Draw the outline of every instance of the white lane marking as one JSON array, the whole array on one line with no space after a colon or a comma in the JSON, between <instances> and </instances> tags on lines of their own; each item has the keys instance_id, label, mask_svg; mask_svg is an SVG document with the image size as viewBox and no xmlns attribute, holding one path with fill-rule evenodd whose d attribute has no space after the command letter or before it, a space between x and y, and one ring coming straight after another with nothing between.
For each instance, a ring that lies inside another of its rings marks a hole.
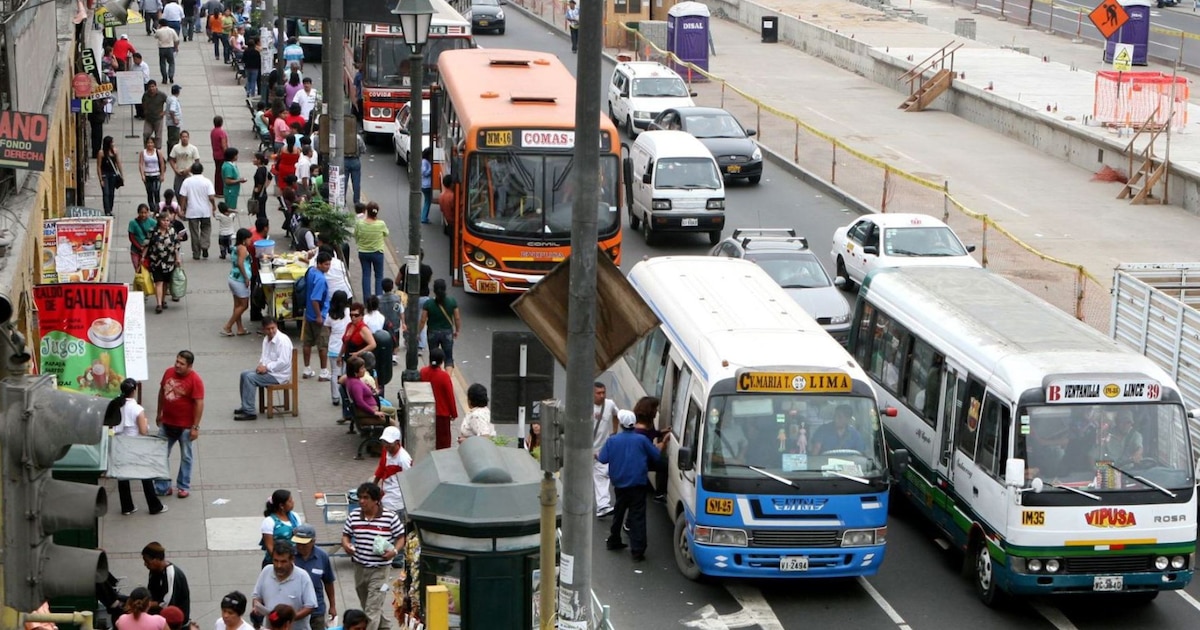
<instances>
[{"instance_id":1,"label":"white lane marking","mask_svg":"<svg viewBox=\"0 0 1200 630\"><path fill-rule=\"evenodd\" d=\"M1031 607L1048 621L1058 630L1077 630L1077 628L1060 610L1056 608L1037 601L1030 601Z\"/></svg>"},{"instance_id":2,"label":"white lane marking","mask_svg":"<svg viewBox=\"0 0 1200 630\"><path fill-rule=\"evenodd\" d=\"M883 147L908 161L919 163L919 160L916 159L893 147L885 144Z\"/></svg>"},{"instance_id":3,"label":"white lane marking","mask_svg":"<svg viewBox=\"0 0 1200 630\"><path fill-rule=\"evenodd\" d=\"M740 584L727 584L725 587L742 606L744 612L748 613L755 624L763 630L784 630L784 626L776 616L766 599L758 589Z\"/></svg>"},{"instance_id":4,"label":"white lane marking","mask_svg":"<svg viewBox=\"0 0 1200 630\"><path fill-rule=\"evenodd\" d=\"M1029 215L1008 204L1005 203L991 196L986 196L986 198L995 203L1011 211L1020 216L1028 218Z\"/></svg>"},{"instance_id":5,"label":"white lane marking","mask_svg":"<svg viewBox=\"0 0 1200 630\"><path fill-rule=\"evenodd\" d=\"M729 626L725 622L723 616L718 614L712 605L705 605L693 613L694 618L690 619L681 619L680 622L684 627L693 628L700 630L729 630Z\"/></svg>"},{"instance_id":6,"label":"white lane marking","mask_svg":"<svg viewBox=\"0 0 1200 630\"><path fill-rule=\"evenodd\" d=\"M1190 605L1200 611L1200 601L1193 597L1184 590L1177 590L1173 591L1181 597Z\"/></svg>"},{"instance_id":7,"label":"white lane marking","mask_svg":"<svg viewBox=\"0 0 1200 630\"><path fill-rule=\"evenodd\" d=\"M910 627L894 608L890 604L866 579L860 576L856 579L861 586L876 603L901 630L910 630Z\"/></svg>"},{"instance_id":8,"label":"white lane marking","mask_svg":"<svg viewBox=\"0 0 1200 630\"><path fill-rule=\"evenodd\" d=\"M807 107L808 110L815 114L832 122L841 122L836 119L818 110L811 107Z\"/></svg>"}]
</instances>

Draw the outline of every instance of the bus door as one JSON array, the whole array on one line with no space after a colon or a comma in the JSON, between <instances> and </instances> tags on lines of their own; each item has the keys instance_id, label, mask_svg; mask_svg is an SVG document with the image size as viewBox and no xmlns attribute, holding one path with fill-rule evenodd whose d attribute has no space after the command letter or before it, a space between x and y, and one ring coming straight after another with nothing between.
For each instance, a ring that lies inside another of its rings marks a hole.
<instances>
[{"instance_id":1,"label":"bus door","mask_svg":"<svg viewBox=\"0 0 1200 630\"><path fill-rule=\"evenodd\" d=\"M950 526L951 506L948 496L953 479L954 470L950 464L953 456L956 419L962 406L962 395L966 389L966 371L951 359L946 357L942 367L940 408L937 417L937 442L938 446L932 468L934 477L929 481L943 492L935 493L934 505L925 504L932 509L932 518L944 526Z\"/></svg>"},{"instance_id":2,"label":"bus door","mask_svg":"<svg viewBox=\"0 0 1200 630\"><path fill-rule=\"evenodd\" d=\"M964 459L958 460L964 463L964 469L970 468L969 480L970 492L964 487L960 493L983 522L998 530L1002 530L1006 522L1010 501L1005 501L1006 489L1004 483L1005 470L1010 448L1012 423L1008 397L999 392L989 388L982 400L976 431L975 450L970 464L966 464ZM975 382L968 379L968 395L973 395ZM957 480L965 481L960 475Z\"/></svg>"},{"instance_id":3,"label":"bus door","mask_svg":"<svg viewBox=\"0 0 1200 630\"><path fill-rule=\"evenodd\" d=\"M955 498L964 512L969 513L969 508L978 504L987 481L986 476L975 463L978 450L983 446L981 422L984 394L984 386L978 378L970 375L965 375L965 381L959 381L959 398L956 404L953 444L950 456L950 482ZM955 527L950 527L948 531L955 531Z\"/></svg>"},{"instance_id":4,"label":"bus door","mask_svg":"<svg viewBox=\"0 0 1200 630\"><path fill-rule=\"evenodd\" d=\"M702 430L701 422L703 406L695 394L689 393L695 380L690 370L685 365L680 374L680 381L672 408L675 418L672 423L673 442L678 441L678 446L671 445L673 452L670 458L668 473L668 505L684 504L689 512L695 514L696 481L698 468L701 462L699 437ZM692 464L688 470L680 469L678 455L679 448L690 448Z\"/></svg>"}]
</instances>

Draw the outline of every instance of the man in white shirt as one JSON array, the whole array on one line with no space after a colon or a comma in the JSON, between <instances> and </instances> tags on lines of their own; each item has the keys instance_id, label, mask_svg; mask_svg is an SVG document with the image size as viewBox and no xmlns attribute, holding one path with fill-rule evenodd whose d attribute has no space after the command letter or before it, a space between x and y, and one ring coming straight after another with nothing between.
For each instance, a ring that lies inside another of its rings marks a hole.
<instances>
[{"instance_id":1,"label":"man in white shirt","mask_svg":"<svg viewBox=\"0 0 1200 630\"><path fill-rule=\"evenodd\" d=\"M132 65L129 70L141 72L144 92L148 90L147 85L151 80L151 73L150 66L145 62L141 53L134 52L132 56ZM144 119L144 108L140 102L135 104L135 119Z\"/></svg>"},{"instance_id":2,"label":"man in white shirt","mask_svg":"<svg viewBox=\"0 0 1200 630\"><path fill-rule=\"evenodd\" d=\"M380 486L383 492L382 504L386 509L399 513L403 522L407 520L405 505L399 481L399 473L412 467L413 459L401 443L401 433L399 427L389 426L384 429L380 438L383 445L383 452L374 475L374 482Z\"/></svg>"},{"instance_id":3,"label":"man in white shirt","mask_svg":"<svg viewBox=\"0 0 1200 630\"><path fill-rule=\"evenodd\" d=\"M212 218L215 212L216 196L215 185L211 180L203 175L203 165L198 160L192 164L191 171L192 175L185 180L177 192L188 224L193 259L208 258L208 250L211 243L211 230Z\"/></svg>"},{"instance_id":4,"label":"man in white shirt","mask_svg":"<svg viewBox=\"0 0 1200 630\"><path fill-rule=\"evenodd\" d=\"M598 454L610 436L618 431L617 408L615 402L606 398L606 386L600 382L594 382L593 440L593 446L594 454ZM608 471L608 465L593 460L593 481L596 504L596 515L601 518L611 515L615 509L611 500L610 481Z\"/></svg>"},{"instance_id":5,"label":"man in white shirt","mask_svg":"<svg viewBox=\"0 0 1200 630\"><path fill-rule=\"evenodd\" d=\"M174 29L179 36L182 37L182 24L185 14L184 9L177 0L169 0L162 8L161 13L160 24L164 24Z\"/></svg>"},{"instance_id":6,"label":"man in white shirt","mask_svg":"<svg viewBox=\"0 0 1200 630\"><path fill-rule=\"evenodd\" d=\"M163 84L168 84L174 81L176 62L175 57L179 47L180 37L176 29L164 23L154 31L153 36L157 44L159 55L159 65Z\"/></svg>"},{"instance_id":7,"label":"man in white shirt","mask_svg":"<svg viewBox=\"0 0 1200 630\"><path fill-rule=\"evenodd\" d=\"M311 169L313 162L313 154L311 142L307 144L302 144L301 155L296 164L296 176L301 191L309 191L311 183Z\"/></svg>"},{"instance_id":8,"label":"man in white shirt","mask_svg":"<svg viewBox=\"0 0 1200 630\"><path fill-rule=\"evenodd\" d=\"M199 148L190 143L190 133L182 130L179 135L179 143L169 149L168 161L175 174L172 187L177 194L181 191L183 182L190 176L192 165L200 160Z\"/></svg>"},{"instance_id":9,"label":"man in white shirt","mask_svg":"<svg viewBox=\"0 0 1200 630\"><path fill-rule=\"evenodd\" d=\"M302 82L302 89L296 93L293 99L293 103L299 104L301 108L301 115L306 121L308 125L308 129L311 129L312 121L310 117L319 100L319 96L317 92L313 87L313 82L311 77L305 77Z\"/></svg>"},{"instance_id":10,"label":"man in white shirt","mask_svg":"<svg viewBox=\"0 0 1200 630\"><path fill-rule=\"evenodd\" d=\"M273 318L264 317L262 324L264 335L259 363L254 370L243 371L240 376L241 406L235 411L234 420L239 421L257 420L255 401L258 388L270 385L289 383L291 376L291 368L293 349L293 344L287 335L278 334L278 326Z\"/></svg>"},{"instance_id":11,"label":"man in white shirt","mask_svg":"<svg viewBox=\"0 0 1200 630\"><path fill-rule=\"evenodd\" d=\"M173 149L180 141L182 122L182 112L181 103L179 97L181 90L181 86L177 85L173 85L167 98L167 102L165 110L165 115L167 130L167 144L166 148L169 161Z\"/></svg>"}]
</instances>

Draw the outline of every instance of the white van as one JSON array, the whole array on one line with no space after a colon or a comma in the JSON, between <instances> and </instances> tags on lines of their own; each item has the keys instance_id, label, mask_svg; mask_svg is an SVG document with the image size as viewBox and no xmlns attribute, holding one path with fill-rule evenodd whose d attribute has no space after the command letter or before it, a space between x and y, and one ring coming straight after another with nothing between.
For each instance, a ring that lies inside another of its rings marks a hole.
<instances>
[{"instance_id":1,"label":"white van","mask_svg":"<svg viewBox=\"0 0 1200 630\"><path fill-rule=\"evenodd\" d=\"M629 61L616 64L608 89L608 115L617 126L625 125L629 138L636 138L639 129L646 129L657 115L667 108L695 106L691 98L697 94L689 91L688 86L679 75L668 67L658 62L646 61Z\"/></svg>"},{"instance_id":2,"label":"white van","mask_svg":"<svg viewBox=\"0 0 1200 630\"><path fill-rule=\"evenodd\" d=\"M711 152L698 140L686 132L670 130L655 130L640 134L629 150L629 155L625 159L625 174L629 187L627 196L630 227L635 230L641 229L648 245L659 232L708 232L711 245L720 242L725 218L725 193L722 174Z\"/></svg>"}]
</instances>

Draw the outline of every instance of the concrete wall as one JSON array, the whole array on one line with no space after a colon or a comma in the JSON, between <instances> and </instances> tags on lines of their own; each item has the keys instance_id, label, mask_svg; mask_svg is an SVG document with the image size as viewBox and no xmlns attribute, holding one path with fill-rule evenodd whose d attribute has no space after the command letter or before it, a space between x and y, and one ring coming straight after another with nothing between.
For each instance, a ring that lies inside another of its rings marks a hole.
<instances>
[{"instance_id":1,"label":"concrete wall","mask_svg":"<svg viewBox=\"0 0 1200 630\"><path fill-rule=\"evenodd\" d=\"M1123 152L1129 138L1112 139L1090 135L1078 126L1045 116L1025 106L963 82L955 82L950 90L938 100L938 106L963 119L1016 140L1085 169L1096 171L1105 165L1124 173L1128 170L1128 159ZM749 0L704 0L716 15L722 14L758 32L763 16L778 16L780 42L905 95L908 87L899 80L912 64L850 37L778 12ZM1199 165L1172 163L1169 169L1170 186L1168 202L1200 215L1200 170ZM1156 155L1163 158L1164 150L1160 148Z\"/></svg>"}]
</instances>

